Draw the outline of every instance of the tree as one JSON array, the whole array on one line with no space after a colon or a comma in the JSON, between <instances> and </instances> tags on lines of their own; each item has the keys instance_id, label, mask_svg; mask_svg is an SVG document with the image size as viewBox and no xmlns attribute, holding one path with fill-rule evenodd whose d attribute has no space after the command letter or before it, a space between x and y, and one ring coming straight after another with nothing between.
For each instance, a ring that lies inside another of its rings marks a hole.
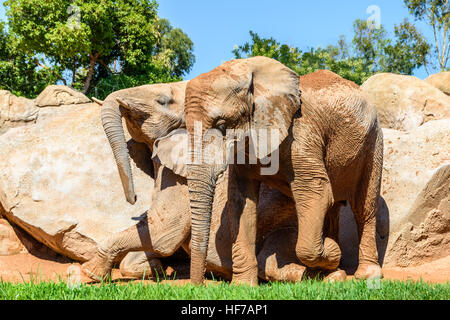
<instances>
[{"instance_id":1,"label":"tree","mask_svg":"<svg viewBox=\"0 0 450 320\"><path fill-rule=\"evenodd\" d=\"M119 69L122 76L131 77L135 76L142 81L152 78L149 72L166 68L171 69L167 72L174 77L179 77L191 68L193 63L192 42L181 30L171 28L169 22L161 23L157 15L158 4L153 0L72 0L9 0L5 2L11 32L17 35L22 49L28 54L43 54L49 62L72 74L72 86L87 93L91 86L116 73ZM167 36L177 40L178 47L167 47ZM179 66L177 62L184 63Z\"/></svg>"},{"instance_id":2,"label":"tree","mask_svg":"<svg viewBox=\"0 0 450 320\"><path fill-rule=\"evenodd\" d=\"M330 45L325 48L311 48L303 52L299 48L280 43L272 38L262 38L257 33L250 31L251 41L236 47L233 52L236 58L243 58L260 55L276 59L301 75L307 74L322 69L328 69L360 85L376 72L395 72L405 74L411 74L413 70L425 64L430 47L415 27L406 20L398 26L395 26L395 34L393 39L389 38L387 32L383 26L379 29L371 28L366 21L356 20L354 24L354 36L351 46L342 35L339 39L337 45Z\"/></svg>"},{"instance_id":3,"label":"tree","mask_svg":"<svg viewBox=\"0 0 450 320\"><path fill-rule=\"evenodd\" d=\"M395 30L393 38L389 38L387 32L383 26L377 29L370 27L367 21L357 19L354 24L354 34L353 43L355 50L355 56L363 60L365 72L372 74L379 72L389 72L410 75L415 69L427 64L427 57L430 50L430 46L420 32L406 18L401 24L393 26Z\"/></svg>"},{"instance_id":4,"label":"tree","mask_svg":"<svg viewBox=\"0 0 450 320\"><path fill-rule=\"evenodd\" d=\"M281 44L272 38L261 38L257 33L250 31L251 42L248 42L240 46L236 46L232 52L237 59L256 56L264 56L272 58L279 61L295 71L298 69L302 55L300 49L285 44Z\"/></svg>"},{"instance_id":5,"label":"tree","mask_svg":"<svg viewBox=\"0 0 450 320\"><path fill-rule=\"evenodd\" d=\"M448 0L403 0L412 15L418 20L424 21L431 26L433 30L435 51L441 72L446 70L450 55L450 9L448 4Z\"/></svg>"},{"instance_id":6,"label":"tree","mask_svg":"<svg viewBox=\"0 0 450 320\"><path fill-rule=\"evenodd\" d=\"M17 41L6 30L4 22L0 22L0 89L12 91L12 94L25 96L32 98L36 97L47 85L57 80L61 76L57 70L48 69L38 66L42 64L37 57L24 54L18 48Z\"/></svg>"},{"instance_id":7,"label":"tree","mask_svg":"<svg viewBox=\"0 0 450 320\"><path fill-rule=\"evenodd\" d=\"M195 62L195 57L193 54L193 43L185 33L181 29L172 27L167 19L161 19L158 25L158 29L161 40L157 47L157 54L163 56L168 56L168 69L171 75L175 77L180 77L187 72L189 72Z\"/></svg>"},{"instance_id":8,"label":"tree","mask_svg":"<svg viewBox=\"0 0 450 320\"><path fill-rule=\"evenodd\" d=\"M431 47L419 31L406 18L401 24L395 27L395 43L389 40L384 49L385 56L387 57L384 62L383 71L386 72L398 73L410 75L416 69L422 66L427 66L428 62L428 58Z\"/></svg>"},{"instance_id":9,"label":"tree","mask_svg":"<svg viewBox=\"0 0 450 320\"><path fill-rule=\"evenodd\" d=\"M382 24L379 29L370 27L366 20L357 19L353 24L354 34L353 43L355 51L355 56L362 58L367 72L372 73L372 74L382 70L385 63L384 49L388 43L387 36L387 32Z\"/></svg>"}]
</instances>

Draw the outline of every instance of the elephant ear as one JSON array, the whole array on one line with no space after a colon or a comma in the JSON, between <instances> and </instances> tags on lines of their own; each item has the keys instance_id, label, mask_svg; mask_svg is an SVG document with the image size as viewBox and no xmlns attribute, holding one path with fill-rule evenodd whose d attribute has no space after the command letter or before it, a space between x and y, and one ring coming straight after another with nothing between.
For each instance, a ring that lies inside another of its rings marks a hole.
<instances>
[{"instance_id":1,"label":"elephant ear","mask_svg":"<svg viewBox=\"0 0 450 320\"><path fill-rule=\"evenodd\" d=\"M300 101L301 93L299 85L299 77L295 72L276 60L264 57L255 57L248 59L251 66L252 74L250 89L253 93L253 112L251 122L251 134L256 155L258 159L263 159L276 150L284 139L288 136L290 127L294 117L300 110L301 103Z\"/></svg>"},{"instance_id":2,"label":"elephant ear","mask_svg":"<svg viewBox=\"0 0 450 320\"><path fill-rule=\"evenodd\" d=\"M189 159L189 154L188 150L189 146L189 133L184 129L178 129L173 131L168 135L155 141L153 148L153 152L152 159L171 170L176 174L187 178L187 167Z\"/></svg>"}]
</instances>

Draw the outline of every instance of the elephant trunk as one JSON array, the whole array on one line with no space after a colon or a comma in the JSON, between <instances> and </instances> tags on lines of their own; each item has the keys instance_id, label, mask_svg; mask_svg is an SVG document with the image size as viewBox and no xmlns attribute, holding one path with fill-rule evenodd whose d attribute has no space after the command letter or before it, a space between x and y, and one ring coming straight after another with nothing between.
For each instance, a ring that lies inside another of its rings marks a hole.
<instances>
[{"instance_id":1,"label":"elephant trunk","mask_svg":"<svg viewBox=\"0 0 450 320\"><path fill-rule=\"evenodd\" d=\"M192 245L191 252L191 279L192 283L197 284L203 283L206 269L206 259L208 247L210 232L212 209L217 177L212 166L205 164L199 165L190 165L188 169L188 186L190 198L191 222L191 241Z\"/></svg>"},{"instance_id":2,"label":"elephant trunk","mask_svg":"<svg viewBox=\"0 0 450 320\"><path fill-rule=\"evenodd\" d=\"M122 114L118 102L114 101L106 101L103 105L101 115L103 127L106 134L114 155L127 201L131 204L135 204L136 200L129 155L122 123Z\"/></svg>"}]
</instances>

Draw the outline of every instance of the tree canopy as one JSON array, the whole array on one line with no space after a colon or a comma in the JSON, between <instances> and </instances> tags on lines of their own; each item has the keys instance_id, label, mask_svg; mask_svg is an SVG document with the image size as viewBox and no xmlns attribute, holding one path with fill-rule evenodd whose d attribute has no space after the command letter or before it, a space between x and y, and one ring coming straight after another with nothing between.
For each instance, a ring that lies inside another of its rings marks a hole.
<instances>
[{"instance_id":1,"label":"tree canopy","mask_svg":"<svg viewBox=\"0 0 450 320\"><path fill-rule=\"evenodd\" d=\"M58 75L55 71L41 67L38 57L32 55L28 55L19 50L19 46L16 39L9 34L5 27L5 23L0 22L0 89L5 89L10 91L16 95L35 96L41 92L47 85L57 81Z\"/></svg>"},{"instance_id":2,"label":"tree canopy","mask_svg":"<svg viewBox=\"0 0 450 320\"><path fill-rule=\"evenodd\" d=\"M94 91L93 87L108 88L107 83L114 83L125 85L175 81L190 70L195 60L193 53L193 43L182 30L173 28L167 20L160 19L157 14L158 3L153 0L33 0L9 0L5 2L10 33L15 37L16 46L23 54L31 57L40 56L45 57L46 68L59 76L59 80L87 93ZM103 91L101 95L108 94Z\"/></svg>"},{"instance_id":3,"label":"tree canopy","mask_svg":"<svg viewBox=\"0 0 450 320\"><path fill-rule=\"evenodd\" d=\"M450 56L450 9L448 4L448 0L403 0L412 15L418 20L424 21L432 28L434 37L434 56L437 57L438 67L441 72L446 70Z\"/></svg>"},{"instance_id":4,"label":"tree canopy","mask_svg":"<svg viewBox=\"0 0 450 320\"><path fill-rule=\"evenodd\" d=\"M325 48L313 48L303 51L299 48L280 43L272 38L262 38L257 33L250 31L251 41L234 48L233 53L236 58L242 58L261 55L273 58L283 63L302 76L320 69L329 69L345 78L361 84L372 75L378 72L392 72L410 75L416 69L426 64L430 46L418 30L406 19L395 27L394 37L390 38L386 29L382 26L378 29L371 27L367 21L358 19L353 24L354 36L350 45L342 35L336 45L330 45Z\"/></svg>"}]
</instances>

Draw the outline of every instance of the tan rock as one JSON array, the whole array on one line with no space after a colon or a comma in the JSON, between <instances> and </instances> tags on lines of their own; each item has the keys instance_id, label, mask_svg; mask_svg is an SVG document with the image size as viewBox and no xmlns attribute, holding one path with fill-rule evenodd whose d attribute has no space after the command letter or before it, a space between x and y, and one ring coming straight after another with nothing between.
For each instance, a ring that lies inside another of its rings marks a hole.
<instances>
[{"instance_id":1,"label":"tan rock","mask_svg":"<svg viewBox=\"0 0 450 320\"><path fill-rule=\"evenodd\" d=\"M446 71L448 72L443 72L431 75L431 76L424 80L428 83L448 95L450 95L450 71Z\"/></svg>"},{"instance_id":2,"label":"tan rock","mask_svg":"<svg viewBox=\"0 0 450 320\"><path fill-rule=\"evenodd\" d=\"M439 169L427 185L418 196L409 214L403 219L401 224L403 227L400 232L394 235L386 259L387 264L394 264L401 267L415 266L441 258L448 256L450 252L450 164Z\"/></svg>"},{"instance_id":3,"label":"tan rock","mask_svg":"<svg viewBox=\"0 0 450 320\"><path fill-rule=\"evenodd\" d=\"M13 255L21 253L25 249L16 233L14 231L13 227L5 220L0 218L0 256L6 256Z\"/></svg>"},{"instance_id":4,"label":"tan rock","mask_svg":"<svg viewBox=\"0 0 450 320\"><path fill-rule=\"evenodd\" d=\"M0 134L4 133L10 128L21 126L30 123L34 123L38 117L38 113L39 109L35 105L33 100L27 99L23 97L17 97L8 91L6 90L0 90Z\"/></svg>"},{"instance_id":5,"label":"tan rock","mask_svg":"<svg viewBox=\"0 0 450 320\"><path fill-rule=\"evenodd\" d=\"M151 154L140 144L129 142L135 186L138 196L136 206L129 205L125 199L113 155L102 127L100 117L100 105L91 104L58 115L31 126L11 129L0 137L0 202L4 208L7 219L22 228L36 239L57 252L76 260L83 261L90 259L97 249L97 243L112 233L122 231L137 223L137 219L151 206L151 192L153 188L153 180L149 175L151 168L150 162Z\"/></svg>"},{"instance_id":6,"label":"tan rock","mask_svg":"<svg viewBox=\"0 0 450 320\"><path fill-rule=\"evenodd\" d=\"M380 73L369 78L361 87L377 107L378 115L382 127L398 130L407 131L412 130L429 121L446 118L450 118L450 98L442 92L426 82L415 77L385 73Z\"/></svg>"},{"instance_id":7,"label":"tan rock","mask_svg":"<svg viewBox=\"0 0 450 320\"><path fill-rule=\"evenodd\" d=\"M44 107L65 105L80 104L85 104L91 102L89 98L88 98L82 93L63 85L51 85L46 87L36 99L36 105L39 107Z\"/></svg>"},{"instance_id":8,"label":"tan rock","mask_svg":"<svg viewBox=\"0 0 450 320\"><path fill-rule=\"evenodd\" d=\"M381 260L385 266L414 266L441 258L450 252L450 130L450 119L444 119L429 122L409 133L383 128L385 149L380 208L377 219L377 243ZM340 237L343 254L343 265L347 267L356 265L358 236L356 230L356 226L351 209L347 207L342 210L340 224L341 230Z\"/></svg>"}]
</instances>

